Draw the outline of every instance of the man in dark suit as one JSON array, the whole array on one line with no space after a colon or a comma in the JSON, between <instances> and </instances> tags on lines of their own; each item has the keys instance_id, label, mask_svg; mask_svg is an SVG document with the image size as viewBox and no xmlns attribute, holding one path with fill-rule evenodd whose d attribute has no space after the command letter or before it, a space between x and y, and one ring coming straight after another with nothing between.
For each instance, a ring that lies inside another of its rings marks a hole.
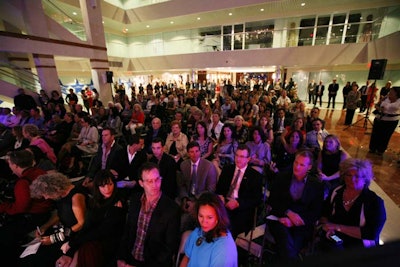
<instances>
[{"instance_id":1,"label":"man in dark suit","mask_svg":"<svg viewBox=\"0 0 400 267\"><path fill-rule=\"evenodd\" d=\"M286 116L286 112L287 113L284 108L280 108L274 113L276 114L274 118L273 129L274 138L273 145L273 151L279 151L279 150L281 146L282 145L280 136L287 126L291 125L291 119L287 117Z\"/></svg>"},{"instance_id":2,"label":"man in dark suit","mask_svg":"<svg viewBox=\"0 0 400 267\"><path fill-rule=\"evenodd\" d=\"M278 135L278 136L283 132L286 127L287 126L291 125L291 119L286 117L286 112L284 108L280 108L276 110L274 118L273 131L274 135Z\"/></svg>"},{"instance_id":3,"label":"man in dark suit","mask_svg":"<svg viewBox=\"0 0 400 267\"><path fill-rule=\"evenodd\" d=\"M320 108L322 105L322 98L324 90L324 85L323 85L321 80L317 86L316 86L314 91L315 93L314 105L315 107L318 100L319 99Z\"/></svg>"},{"instance_id":4,"label":"man in dark suit","mask_svg":"<svg viewBox=\"0 0 400 267\"><path fill-rule=\"evenodd\" d=\"M149 114L149 118L152 119L156 117L161 119L162 120L164 119L166 114L165 109L162 102L160 101L159 97L155 97L155 102L153 106L152 104Z\"/></svg>"},{"instance_id":5,"label":"man in dark suit","mask_svg":"<svg viewBox=\"0 0 400 267\"><path fill-rule=\"evenodd\" d=\"M195 142L190 142L187 146L187 148L189 159L183 161L181 164L182 182L180 186L180 197L186 197L191 196L195 197L199 196L202 192L206 191L215 192L217 180L217 172L214 165L209 161L200 157L201 155L200 147L199 143Z\"/></svg>"},{"instance_id":6,"label":"man in dark suit","mask_svg":"<svg viewBox=\"0 0 400 267\"><path fill-rule=\"evenodd\" d=\"M164 147L165 143L163 139L157 137L153 139L151 147L153 154L149 161L158 164L160 171L161 177L163 178L161 186L162 192L169 197L174 200L177 195L177 182L176 177L177 172L176 163L174 159L170 154L164 153Z\"/></svg>"},{"instance_id":7,"label":"man in dark suit","mask_svg":"<svg viewBox=\"0 0 400 267\"><path fill-rule=\"evenodd\" d=\"M271 209L270 215L267 218L267 223L276 243L279 257L283 260L293 260L297 259L299 252L305 246L312 236L315 224L321 215L321 211L324 197L324 192L323 185L318 178L310 175L309 172L312 168L313 164L313 152L306 150L302 150L296 154L295 160L293 164L293 170L288 172L279 173L274 178L270 187L270 194L268 202Z\"/></svg>"},{"instance_id":8,"label":"man in dark suit","mask_svg":"<svg viewBox=\"0 0 400 267\"><path fill-rule=\"evenodd\" d=\"M358 91L360 92L361 98L360 96L361 100L360 113L363 113L367 108L367 106L368 90L370 86L370 82L371 81L367 80L365 85L363 85Z\"/></svg>"},{"instance_id":9,"label":"man in dark suit","mask_svg":"<svg viewBox=\"0 0 400 267\"><path fill-rule=\"evenodd\" d=\"M239 145L235 153L235 165L227 165L223 168L218 181L216 192L224 202L230 218L232 235L235 239L239 233L251 231L255 210L261 203L262 199L262 179L261 174L249 166L248 164L250 160L250 149L245 145Z\"/></svg>"},{"instance_id":10,"label":"man in dark suit","mask_svg":"<svg viewBox=\"0 0 400 267\"><path fill-rule=\"evenodd\" d=\"M109 169L114 176L117 177L122 174L123 167L119 158L123 150L122 147L115 142L115 135L116 133L114 129L106 127L102 131L102 143L99 147L96 155L91 161L85 180L83 182L83 186L87 188L91 191L93 187L93 181L94 177L98 170Z\"/></svg>"},{"instance_id":11,"label":"man in dark suit","mask_svg":"<svg viewBox=\"0 0 400 267\"><path fill-rule=\"evenodd\" d=\"M140 173L139 185L143 187L144 193L138 193L133 195L131 199L125 229L117 255L117 266L150 266L173 266L172 260L177 251L180 238L179 230L180 224L180 210L177 204L161 192L161 185L162 179L157 165L153 163L145 163L142 167Z\"/></svg>"},{"instance_id":12,"label":"man in dark suit","mask_svg":"<svg viewBox=\"0 0 400 267\"><path fill-rule=\"evenodd\" d=\"M330 106L331 101L332 99L332 107L335 108L335 101L337 93L339 89L339 84L338 86L337 81L335 77L330 85L329 83L328 90L328 103L327 108L331 107Z\"/></svg>"},{"instance_id":13,"label":"man in dark suit","mask_svg":"<svg viewBox=\"0 0 400 267\"><path fill-rule=\"evenodd\" d=\"M308 103L310 104L315 102L315 95L314 91L316 86L316 84L314 80L312 80L308 85L307 89L309 98L309 102Z\"/></svg>"},{"instance_id":14,"label":"man in dark suit","mask_svg":"<svg viewBox=\"0 0 400 267\"><path fill-rule=\"evenodd\" d=\"M118 175L118 180L117 185L124 196L128 199L133 192L142 191L142 188L138 186L139 176L139 171L142 165L147 161L147 157L146 153L142 150L140 142L140 138L138 134L134 135L129 135L127 138L127 147L123 149L120 160L123 166L121 174Z\"/></svg>"}]
</instances>

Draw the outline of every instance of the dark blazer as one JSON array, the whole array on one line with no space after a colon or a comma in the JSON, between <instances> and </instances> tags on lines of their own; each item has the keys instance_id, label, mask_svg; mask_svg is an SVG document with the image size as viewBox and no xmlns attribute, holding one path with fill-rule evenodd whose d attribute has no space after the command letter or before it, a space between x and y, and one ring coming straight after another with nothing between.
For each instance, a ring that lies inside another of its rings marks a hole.
<instances>
[{"instance_id":1,"label":"dark blazer","mask_svg":"<svg viewBox=\"0 0 400 267\"><path fill-rule=\"evenodd\" d=\"M339 89L339 85L337 83L333 84L335 83L331 83L330 85L329 83L328 89L329 95L336 95Z\"/></svg>"},{"instance_id":2,"label":"dark blazer","mask_svg":"<svg viewBox=\"0 0 400 267\"><path fill-rule=\"evenodd\" d=\"M318 95L319 91L319 86L320 86L318 83L315 87L315 91L314 89L315 95L320 96L321 96L322 98L325 87L324 85L321 85L321 87L320 95Z\"/></svg>"},{"instance_id":3,"label":"dark blazer","mask_svg":"<svg viewBox=\"0 0 400 267\"><path fill-rule=\"evenodd\" d=\"M262 178L261 174L249 166L248 165L245 172L239 188L238 196L239 208L232 210L227 210L230 218L232 233L236 234L249 231L252 227L255 208L261 204L262 198ZM226 165L222 170L217 185L216 194L226 197L233 179L236 165Z\"/></svg>"},{"instance_id":4,"label":"dark blazer","mask_svg":"<svg viewBox=\"0 0 400 267\"><path fill-rule=\"evenodd\" d=\"M146 234L144 245L144 249L145 267L153 267L172 266L173 257L176 253L180 242L180 235L179 231L180 227L180 208L175 202L163 194L160 199L155 209L152 214ZM125 227L125 231L123 235L117 255L117 259L125 260L128 264L136 266L132 253L136 238L137 224L141 207L141 199L142 194L134 194L130 201L131 204L129 208L127 220Z\"/></svg>"},{"instance_id":5,"label":"dark blazer","mask_svg":"<svg viewBox=\"0 0 400 267\"><path fill-rule=\"evenodd\" d=\"M274 117L274 122L272 128L274 133L276 133L278 131L279 127L279 119L278 117ZM287 117L287 115L285 115L284 120L284 127L290 126L292 122L291 118Z\"/></svg>"},{"instance_id":6,"label":"dark blazer","mask_svg":"<svg viewBox=\"0 0 400 267\"><path fill-rule=\"evenodd\" d=\"M124 148L121 154L120 159L122 165L122 169L121 173L118 178L121 179L125 179L127 176L131 182L132 181L135 180L137 183L139 179L139 172L140 168L147 160L147 156L144 150L140 150L136 152L136 154L131 163L129 163L128 153L127 151L127 147L124 147Z\"/></svg>"},{"instance_id":7,"label":"dark blazer","mask_svg":"<svg viewBox=\"0 0 400 267\"><path fill-rule=\"evenodd\" d=\"M172 199L175 199L177 195L177 180L176 176L177 168L176 163L172 156L169 155L165 153L164 152L160 161L154 156L151 157L149 161L158 164L158 165L160 169L160 174L162 178L162 180L161 189L163 193Z\"/></svg>"},{"instance_id":8,"label":"dark blazer","mask_svg":"<svg viewBox=\"0 0 400 267\"><path fill-rule=\"evenodd\" d=\"M123 151L123 148L115 142L110 151L110 153L107 158L106 165L106 169L112 169L118 172L119 176L121 174L123 169L123 165L121 163L121 155ZM99 145L99 147L97 153L91 162L87 176L93 179L97 171L101 169L102 161L102 155L103 151L102 149L102 145Z\"/></svg>"},{"instance_id":9,"label":"dark blazer","mask_svg":"<svg viewBox=\"0 0 400 267\"><path fill-rule=\"evenodd\" d=\"M217 172L214 165L209 161L200 157L199 163L197 167L196 196L200 194L205 191L215 192L217 181ZM188 196L191 189L191 169L192 161L189 159L182 161L180 168L182 173L182 185L180 185L180 197L184 197Z\"/></svg>"},{"instance_id":10,"label":"dark blazer","mask_svg":"<svg viewBox=\"0 0 400 267\"><path fill-rule=\"evenodd\" d=\"M304 221L306 226L314 227L315 223L321 216L324 194L323 184L315 177L309 175L306 181L303 193L300 200L296 201L293 200L290 194L290 186L293 173L292 171L288 172L278 173L274 180L274 182L271 186L269 199L268 201L271 208L271 214L280 217L286 217L285 212L289 209L294 212L299 214Z\"/></svg>"},{"instance_id":11,"label":"dark blazer","mask_svg":"<svg viewBox=\"0 0 400 267\"><path fill-rule=\"evenodd\" d=\"M144 142L145 140L145 152L149 154L152 154L151 145L152 143L154 130L150 127L148 131L147 130ZM159 137L163 140L165 141L167 137L168 134L162 126L161 127L158 131L155 137Z\"/></svg>"}]
</instances>

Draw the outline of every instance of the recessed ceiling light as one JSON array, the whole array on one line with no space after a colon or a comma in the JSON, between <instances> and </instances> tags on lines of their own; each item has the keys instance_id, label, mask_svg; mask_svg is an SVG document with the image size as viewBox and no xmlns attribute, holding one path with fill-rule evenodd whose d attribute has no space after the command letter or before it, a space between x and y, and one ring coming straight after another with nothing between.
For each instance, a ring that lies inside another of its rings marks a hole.
<instances>
[{"instance_id":1,"label":"recessed ceiling light","mask_svg":"<svg viewBox=\"0 0 400 267\"><path fill-rule=\"evenodd\" d=\"M202 18L198 17L197 16L197 20L200 20Z\"/></svg>"},{"instance_id":2,"label":"recessed ceiling light","mask_svg":"<svg viewBox=\"0 0 400 267\"><path fill-rule=\"evenodd\" d=\"M303 3L301 3L301 6L305 6L306 5L303 1Z\"/></svg>"},{"instance_id":3,"label":"recessed ceiling light","mask_svg":"<svg viewBox=\"0 0 400 267\"><path fill-rule=\"evenodd\" d=\"M104 21L102 21L102 24L104 24Z\"/></svg>"},{"instance_id":4,"label":"recessed ceiling light","mask_svg":"<svg viewBox=\"0 0 400 267\"><path fill-rule=\"evenodd\" d=\"M232 16L232 13L227 14L230 16Z\"/></svg>"},{"instance_id":5,"label":"recessed ceiling light","mask_svg":"<svg viewBox=\"0 0 400 267\"><path fill-rule=\"evenodd\" d=\"M76 16L77 14L77 12L73 12L72 14Z\"/></svg>"},{"instance_id":6,"label":"recessed ceiling light","mask_svg":"<svg viewBox=\"0 0 400 267\"><path fill-rule=\"evenodd\" d=\"M150 26L151 25L146 25L146 28L149 28Z\"/></svg>"},{"instance_id":7,"label":"recessed ceiling light","mask_svg":"<svg viewBox=\"0 0 400 267\"><path fill-rule=\"evenodd\" d=\"M264 10L264 8L261 8L260 11L263 12Z\"/></svg>"},{"instance_id":8,"label":"recessed ceiling light","mask_svg":"<svg viewBox=\"0 0 400 267\"><path fill-rule=\"evenodd\" d=\"M174 21L170 21L170 24L174 24Z\"/></svg>"}]
</instances>

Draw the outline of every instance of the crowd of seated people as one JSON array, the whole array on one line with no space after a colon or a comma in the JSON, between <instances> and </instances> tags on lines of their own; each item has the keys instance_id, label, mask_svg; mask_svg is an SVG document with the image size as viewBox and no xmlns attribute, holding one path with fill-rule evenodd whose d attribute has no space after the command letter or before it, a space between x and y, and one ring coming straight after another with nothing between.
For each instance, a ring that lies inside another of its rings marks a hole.
<instances>
[{"instance_id":1,"label":"crowd of seated people","mask_svg":"<svg viewBox=\"0 0 400 267\"><path fill-rule=\"evenodd\" d=\"M12 152L28 150L34 159L22 167L39 169L63 185L57 191L45 192L34 183L32 197L39 197L38 192L53 202L55 211L68 213L72 218L59 217L40 226L40 231L46 232L44 245L65 251L63 256L59 251L51 257L52 265L69 266L80 257L93 262L88 251L102 251L105 239L96 239L88 227L115 232L121 240L111 240L128 246L106 255L101 264L114 260L118 266L148 266L149 262L169 263L176 254L180 238L184 231L194 231L199 225L197 200L205 191L218 195L226 209L231 227L228 235L233 237L251 230L255 210L269 205L277 220L269 223L274 236L289 241L288 232L301 233L301 242L296 244L278 243L279 258L288 260L297 257L316 222L322 215L322 207L337 187L346 188L344 177L348 170L342 172L339 166L350 156L343 150L337 137L329 134L318 114L318 108L313 108L309 114L300 100L291 98L284 89L275 92L273 88L249 91L234 89L230 95L223 84L214 98L203 88L189 89L162 86L156 90L150 84L137 95L116 94L108 105L83 110L83 106L69 96L64 103L58 92L52 92L50 99L42 91L38 107L33 105L21 90L14 109L2 108L0 118L0 166L7 169L5 179L12 181L25 176L13 166L21 163L10 161ZM128 215L130 229L126 229L124 234L101 223L99 216L108 216L108 210ZM153 218L167 218L171 221L173 229L163 229L171 235L167 241L160 231L165 226L155 229ZM64 224L71 232L63 238L48 231L56 221ZM303 216L310 207L300 202L308 197L308 183L311 183L313 197L305 202L313 204L312 217ZM156 256L152 254L154 247L168 245L172 241L177 242L166 251ZM179 220L169 218L161 208L174 202L176 206L169 206L170 213L180 213ZM353 228L345 232L353 238L361 239L364 225L359 224L358 235L352 234ZM151 237L131 231L135 229L151 229L156 234ZM31 256L36 260L22 260L26 264L38 261L37 266L45 266L41 259ZM342 196L349 202L361 189ZM264 203L266 188L271 192L271 203ZM77 200L78 212L74 207L74 194L84 194ZM58 204L65 206L67 201L72 201L72 210L67 210ZM46 255L51 251L44 248L37 255ZM63 182L77 177L83 177L72 183ZM227 234L225 229L214 238L219 238ZM63 107L48 109L50 103ZM376 240L376 236L368 236L362 239ZM39 183L50 183L45 176ZM30 185L37 176L28 177ZM378 225L373 234L380 232ZM5 211L0 204L0 213ZM28 208L25 213L33 213ZM384 210L375 216L384 214Z\"/></svg>"}]
</instances>

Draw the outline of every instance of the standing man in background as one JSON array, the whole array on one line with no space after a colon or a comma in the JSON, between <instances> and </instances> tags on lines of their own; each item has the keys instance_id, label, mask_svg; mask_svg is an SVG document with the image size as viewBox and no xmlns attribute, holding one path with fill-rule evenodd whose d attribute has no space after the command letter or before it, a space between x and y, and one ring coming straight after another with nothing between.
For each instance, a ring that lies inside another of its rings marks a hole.
<instances>
[{"instance_id":1,"label":"standing man in background","mask_svg":"<svg viewBox=\"0 0 400 267\"><path fill-rule=\"evenodd\" d=\"M365 85L362 86L359 90L361 96L361 100L360 113L363 113L367 108L367 100L368 94L367 96L369 85L370 87L370 82L371 81L367 80Z\"/></svg>"},{"instance_id":2,"label":"standing man in background","mask_svg":"<svg viewBox=\"0 0 400 267\"><path fill-rule=\"evenodd\" d=\"M331 107L330 106L331 101L332 99L332 107L335 108L335 101L337 93L339 89L339 85L335 82L337 81L336 78L334 78L332 83L328 86L328 104L327 108Z\"/></svg>"},{"instance_id":3,"label":"standing man in background","mask_svg":"<svg viewBox=\"0 0 400 267\"><path fill-rule=\"evenodd\" d=\"M349 94L352 89L352 85L351 85L350 81L348 81L345 86L344 86L342 91L343 95L343 108L341 109L346 109L347 99L348 94Z\"/></svg>"},{"instance_id":4,"label":"standing man in background","mask_svg":"<svg viewBox=\"0 0 400 267\"><path fill-rule=\"evenodd\" d=\"M322 81L320 81L318 85L316 87L314 91L315 91L315 95L314 104L315 107L318 100L319 99L320 108L322 105L322 99L324 88L324 84L323 86Z\"/></svg>"},{"instance_id":5,"label":"standing man in background","mask_svg":"<svg viewBox=\"0 0 400 267\"><path fill-rule=\"evenodd\" d=\"M382 87L380 91L379 102L383 101L385 97L386 97L390 90L392 86L392 82L390 81L388 81L385 86L386 87Z\"/></svg>"},{"instance_id":6,"label":"standing man in background","mask_svg":"<svg viewBox=\"0 0 400 267\"><path fill-rule=\"evenodd\" d=\"M310 104L315 102L315 93L314 93L316 85L315 80L312 80L308 85L308 89L307 87L309 99L308 103Z\"/></svg>"}]
</instances>

